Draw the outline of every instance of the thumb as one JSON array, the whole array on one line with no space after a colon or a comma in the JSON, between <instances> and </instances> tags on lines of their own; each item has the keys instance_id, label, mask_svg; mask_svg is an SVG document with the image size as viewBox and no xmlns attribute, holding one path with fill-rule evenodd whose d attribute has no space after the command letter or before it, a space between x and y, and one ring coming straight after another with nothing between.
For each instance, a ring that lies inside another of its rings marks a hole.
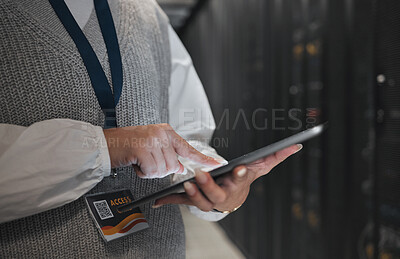
<instances>
[{"instance_id":1,"label":"thumb","mask_svg":"<svg viewBox=\"0 0 400 259\"><path fill-rule=\"evenodd\" d=\"M150 177L143 173L143 172L140 167L136 165L132 165L137 176L144 179L147 178L152 178ZM185 170L184 166L178 161L179 165L179 167L178 171L177 171L172 174L182 174ZM168 173L170 174L164 175L166 176L171 174L173 173Z\"/></svg>"},{"instance_id":2,"label":"thumb","mask_svg":"<svg viewBox=\"0 0 400 259\"><path fill-rule=\"evenodd\" d=\"M183 157L193 161L207 166L214 167L214 168L223 165L215 159L206 155L203 154L190 145L188 142L181 137L175 132L171 132L173 146L177 154Z\"/></svg>"}]
</instances>

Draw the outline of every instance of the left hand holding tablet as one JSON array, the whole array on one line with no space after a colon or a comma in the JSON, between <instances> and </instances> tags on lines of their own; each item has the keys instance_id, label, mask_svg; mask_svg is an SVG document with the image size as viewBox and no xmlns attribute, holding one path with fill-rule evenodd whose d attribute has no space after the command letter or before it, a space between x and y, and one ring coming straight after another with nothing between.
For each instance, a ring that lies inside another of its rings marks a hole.
<instances>
[{"instance_id":1,"label":"left hand holding tablet","mask_svg":"<svg viewBox=\"0 0 400 259\"><path fill-rule=\"evenodd\" d=\"M156 208L166 204L183 204L196 206L203 211L210 211L214 209L221 211L231 211L243 204L247 197L250 189L250 185L258 178L267 174L276 166L290 156L301 150L302 145L294 145L277 152L267 157L254 162L246 166L237 166L231 173L224 176L215 181L208 172L197 172L195 177L197 185L189 182L184 183L185 193L176 194L172 194L157 200L153 207Z\"/></svg>"}]
</instances>

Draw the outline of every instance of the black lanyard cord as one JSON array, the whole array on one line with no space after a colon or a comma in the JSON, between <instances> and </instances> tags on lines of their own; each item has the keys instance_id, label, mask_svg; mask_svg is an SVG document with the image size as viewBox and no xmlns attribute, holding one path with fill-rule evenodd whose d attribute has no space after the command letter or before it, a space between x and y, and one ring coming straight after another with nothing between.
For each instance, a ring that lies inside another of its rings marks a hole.
<instances>
[{"instance_id":1,"label":"black lanyard cord","mask_svg":"<svg viewBox=\"0 0 400 259\"><path fill-rule=\"evenodd\" d=\"M49 0L49 1L60 20L74 42L82 58L87 71L100 106L106 118L104 127L107 128L117 127L116 116L116 108L122 92L123 78L121 55L115 28L110 9L107 0L94 0L95 8L98 20L107 50L112 79L114 93L113 93L101 64L89 42L80 28L64 1L65 0Z\"/></svg>"}]
</instances>

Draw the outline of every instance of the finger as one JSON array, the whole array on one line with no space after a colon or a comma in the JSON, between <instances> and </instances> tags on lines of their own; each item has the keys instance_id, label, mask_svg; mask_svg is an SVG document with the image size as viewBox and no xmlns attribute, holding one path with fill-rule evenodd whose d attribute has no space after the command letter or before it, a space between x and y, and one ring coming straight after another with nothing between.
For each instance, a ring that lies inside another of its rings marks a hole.
<instances>
[{"instance_id":1,"label":"finger","mask_svg":"<svg viewBox=\"0 0 400 259\"><path fill-rule=\"evenodd\" d=\"M141 178L145 178L146 176L141 170L139 166L135 165L132 165L135 172L137 176Z\"/></svg>"},{"instance_id":2,"label":"finger","mask_svg":"<svg viewBox=\"0 0 400 259\"><path fill-rule=\"evenodd\" d=\"M181 193L179 194L172 194L165 197L159 199L154 202L153 208L158 208L164 205L169 204L180 204L193 205L193 203L188 197L186 194L187 193Z\"/></svg>"},{"instance_id":3,"label":"finger","mask_svg":"<svg viewBox=\"0 0 400 259\"><path fill-rule=\"evenodd\" d=\"M210 175L209 173L199 171L198 173L197 171L195 178L198 185L202 191L203 193L212 203L216 204L224 202L226 198L226 194L224 190L218 185L216 184L214 180Z\"/></svg>"},{"instance_id":4,"label":"finger","mask_svg":"<svg viewBox=\"0 0 400 259\"><path fill-rule=\"evenodd\" d=\"M281 162L283 161L290 156L300 151L303 147L303 145L301 144L296 144L284 149L277 152L275 154L276 159Z\"/></svg>"},{"instance_id":5,"label":"finger","mask_svg":"<svg viewBox=\"0 0 400 259\"><path fill-rule=\"evenodd\" d=\"M240 185L246 182L247 182L248 177L247 168L244 166L237 166L233 171L231 175L232 175L232 182L237 185Z\"/></svg>"},{"instance_id":6,"label":"finger","mask_svg":"<svg viewBox=\"0 0 400 259\"><path fill-rule=\"evenodd\" d=\"M141 167L140 168L140 171L144 174L138 174L139 177L144 178L156 178L156 174L158 173L156 161L154 159L151 153L146 153L148 152L141 154L138 158L138 162L137 166Z\"/></svg>"},{"instance_id":7,"label":"finger","mask_svg":"<svg viewBox=\"0 0 400 259\"><path fill-rule=\"evenodd\" d=\"M209 201L199 190L195 184L189 182L185 182L184 184L184 188L187 195L187 196L194 206L198 207L201 210L207 212L212 210L214 206L214 204Z\"/></svg>"},{"instance_id":8,"label":"finger","mask_svg":"<svg viewBox=\"0 0 400 259\"><path fill-rule=\"evenodd\" d=\"M151 154L156 163L157 171L153 176L156 177L163 177L167 175L168 175L166 165L166 163L162 150L158 148L152 150Z\"/></svg>"},{"instance_id":9,"label":"finger","mask_svg":"<svg viewBox=\"0 0 400 259\"><path fill-rule=\"evenodd\" d=\"M221 166L221 163L219 162L215 159L211 157L205 155L195 149L174 131L169 131L169 136L170 134L172 144L177 154L181 155L183 157L199 163L205 165L213 167Z\"/></svg>"},{"instance_id":10,"label":"finger","mask_svg":"<svg viewBox=\"0 0 400 259\"><path fill-rule=\"evenodd\" d=\"M296 153L301 150L303 146L300 144L296 144L298 145L293 145L289 147L279 151L265 158L259 160L255 162L248 165L247 168L250 169L257 171L262 168L263 169L261 175L256 176L259 177L266 174L276 166L283 161L288 157Z\"/></svg>"},{"instance_id":11,"label":"finger","mask_svg":"<svg viewBox=\"0 0 400 259\"><path fill-rule=\"evenodd\" d=\"M162 148L162 151L166 165L167 172L170 173L178 173L179 170L180 172L180 168L181 166L178 160L175 150L173 149L171 145L169 145L167 146Z\"/></svg>"},{"instance_id":12,"label":"finger","mask_svg":"<svg viewBox=\"0 0 400 259\"><path fill-rule=\"evenodd\" d=\"M269 164L271 169L276 166L290 156L296 153L301 150L303 146L300 144L296 144L298 145L293 145L289 147L282 150L278 151L272 155L268 157L267 157L265 162Z\"/></svg>"}]
</instances>

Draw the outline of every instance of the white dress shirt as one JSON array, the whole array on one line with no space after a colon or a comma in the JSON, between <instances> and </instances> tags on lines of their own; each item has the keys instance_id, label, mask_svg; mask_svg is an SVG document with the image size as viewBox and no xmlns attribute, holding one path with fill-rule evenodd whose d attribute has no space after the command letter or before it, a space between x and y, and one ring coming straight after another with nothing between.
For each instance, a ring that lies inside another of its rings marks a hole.
<instances>
[{"instance_id":1,"label":"white dress shirt","mask_svg":"<svg viewBox=\"0 0 400 259\"><path fill-rule=\"evenodd\" d=\"M86 193L104 178L109 176L111 170L109 154L102 128L84 122L66 119L54 119L36 123L28 127L4 124L0 124L0 223L35 214L64 205L77 199ZM172 65L171 84L169 90L169 106L170 124L180 135L201 152L213 157L222 159L215 150L206 144L210 139L215 128L215 124L205 92L193 66L191 58L173 29L169 26L169 37L171 49ZM65 0L68 6L81 28L86 24L93 9L93 0ZM192 206L188 206L191 212L201 218L212 221L222 219L226 214L210 212L205 213ZM180 159L187 172L186 177L190 177L202 166L184 159ZM183 180L181 176L172 178L174 181Z\"/></svg>"}]
</instances>

